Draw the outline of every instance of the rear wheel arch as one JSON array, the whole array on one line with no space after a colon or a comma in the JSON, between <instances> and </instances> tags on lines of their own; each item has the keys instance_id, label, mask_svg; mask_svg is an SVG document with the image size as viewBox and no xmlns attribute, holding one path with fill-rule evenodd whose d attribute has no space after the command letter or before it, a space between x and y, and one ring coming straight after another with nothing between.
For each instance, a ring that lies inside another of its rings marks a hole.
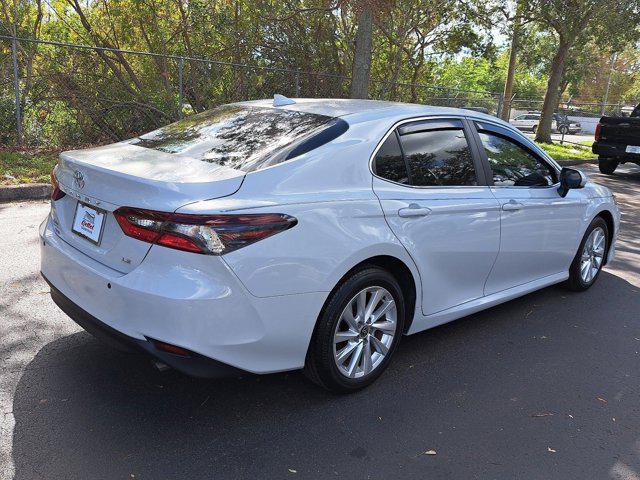
<instances>
[{"instance_id":1,"label":"rear wheel arch","mask_svg":"<svg viewBox=\"0 0 640 480\"><path fill-rule=\"evenodd\" d=\"M389 255L378 255L361 261L348 270L335 285L327 297L318 317L321 318L327 305L335 292L341 285L357 271L365 268L369 266L373 266L381 268L389 272L399 283L404 297L405 307L404 334L408 331L413 321L416 305L417 291L419 279L416 278L411 270L404 261L396 257Z\"/></svg>"}]
</instances>

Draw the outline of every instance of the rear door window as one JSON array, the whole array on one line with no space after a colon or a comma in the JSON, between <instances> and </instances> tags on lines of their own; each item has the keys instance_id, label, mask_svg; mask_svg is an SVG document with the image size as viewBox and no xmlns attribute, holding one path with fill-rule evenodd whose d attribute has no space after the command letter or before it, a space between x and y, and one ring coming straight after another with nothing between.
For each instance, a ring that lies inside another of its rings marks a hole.
<instances>
[{"instance_id":1,"label":"rear door window","mask_svg":"<svg viewBox=\"0 0 640 480\"><path fill-rule=\"evenodd\" d=\"M411 185L418 186L470 186L477 185L476 172L473 159L461 121L440 121L423 123L423 126L411 127L411 124L401 127L401 132L407 132L400 137L402 148L408 164Z\"/></svg>"}]
</instances>

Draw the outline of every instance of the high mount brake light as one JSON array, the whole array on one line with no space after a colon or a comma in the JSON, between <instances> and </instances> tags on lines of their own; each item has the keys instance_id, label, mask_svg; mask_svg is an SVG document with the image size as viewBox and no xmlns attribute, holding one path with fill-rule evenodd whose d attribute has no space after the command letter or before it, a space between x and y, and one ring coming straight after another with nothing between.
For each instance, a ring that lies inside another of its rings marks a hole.
<instances>
[{"instance_id":1,"label":"high mount brake light","mask_svg":"<svg viewBox=\"0 0 640 480\"><path fill-rule=\"evenodd\" d=\"M203 254L220 255L233 251L293 227L297 224L297 219L288 215L275 213L259 214L240 214L200 215L168 213L129 207L122 207L113 212L124 234L142 241L180 250Z\"/></svg>"},{"instance_id":2,"label":"high mount brake light","mask_svg":"<svg viewBox=\"0 0 640 480\"><path fill-rule=\"evenodd\" d=\"M64 197L67 194L60 189L56 174L56 167L54 167L51 172L51 183L52 189L51 196L51 200L54 201L58 200Z\"/></svg>"}]
</instances>

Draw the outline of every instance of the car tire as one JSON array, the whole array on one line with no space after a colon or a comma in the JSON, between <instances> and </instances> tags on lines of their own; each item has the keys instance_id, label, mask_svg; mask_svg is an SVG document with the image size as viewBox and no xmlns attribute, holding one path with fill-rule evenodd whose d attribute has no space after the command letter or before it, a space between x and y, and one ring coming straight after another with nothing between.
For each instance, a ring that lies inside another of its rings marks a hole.
<instances>
[{"instance_id":1,"label":"car tire","mask_svg":"<svg viewBox=\"0 0 640 480\"><path fill-rule=\"evenodd\" d=\"M559 128L559 133L565 135L569 133L569 128L565 125L564 125Z\"/></svg>"},{"instance_id":2,"label":"car tire","mask_svg":"<svg viewBox=\"0 0 640 480\"><path fill-rule=\"evenodd\" d=\"M533 134L535 134L537 130L538 126L536 125L535 124L532 128L532 130L531 130Z\"/></svg>"},{"instance_id":3,"label":"car tire","mask_svg":"<svg viewBox=\"0 0 640 480\"><path fill-rule=\"evenodd\" d=\"M597 279L605 263L609 249L609 229L606 223L602 217L596 217L587 228L575 257L570 267L567 285L571 291L584 291L591 287Z\"/></svg>"},{"instance_id":4,"label":"car tire","mask_svg":"<svg viewBox=\"0 0 640 480\"><path fill-rule=\"evenodd\" d=\"M598 163L599 171L603 174L610 175L614 173L618 166L619 162L613 159L607 158L599 158Z\"/></svg>"},{"instance_id":5,"label":"car tire","mask_svg":"<svg viewBox=\"0 0 640 480\"><path fill-rule=\"evenodd\" d=\"M370 385L384 372L397 348L404 330L405 306L401 287L393 275L387 271L376 266L365 266L354 272L333 291L325 304L316 325L308 350L304 371L311 380L323 388L336 393L349 393L357 391ZM388 308L374 321L373 317L365 318L368 306L374 313L383 311L382 307Z\"/></svg>"}]
</instances>

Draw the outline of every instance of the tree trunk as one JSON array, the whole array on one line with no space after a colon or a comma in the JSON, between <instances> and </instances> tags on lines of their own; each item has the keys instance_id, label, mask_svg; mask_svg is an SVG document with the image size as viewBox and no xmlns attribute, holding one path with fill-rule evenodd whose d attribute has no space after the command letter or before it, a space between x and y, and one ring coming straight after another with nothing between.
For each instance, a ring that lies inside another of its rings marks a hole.
<instances>
[{"instance_id":1,"label":"tree trunk","mask_svg":"<svg viewBox=\"0 0 640 480\"><path fill-rule=\"evenodd\" d=\"M516 17L514 21L511 44L509 61L507 75L505 82L503 98L502 110L499 117L508 122L511 109L511 101L513 94L513 86L517 61L517 56L519 45L521 24L520 21L520 17Z\"/></svg>"},{"instance_id":2,"label":"tree trunk","mask_svg":"<svg viewBox=\"0 0 640 480\"><path fill-rule=\"evenodd\" d=\"M367 98L369 86L371 65L372 49L373 13L370 6L365 5L357 18L357 29L355 43L355 47L352 70L352 75L350 93L350 98Z\"/></svg>"},{"instance_id":3,"label":"tree trunk","mask_svg":"<svg viewBox=\"0 0 640 480\"><path fill-rule=\"evenodd\" d=\"M560 85L564 72L566 57L570 47L570 43L561 38L558 48L555 54L551 65L551 69L546 92L543 105L542 112L535 139L537 142L548 143L552 143L551 134L551 130L554 111L559 103L560 89Z\"/></svg>"}]
</instances>

